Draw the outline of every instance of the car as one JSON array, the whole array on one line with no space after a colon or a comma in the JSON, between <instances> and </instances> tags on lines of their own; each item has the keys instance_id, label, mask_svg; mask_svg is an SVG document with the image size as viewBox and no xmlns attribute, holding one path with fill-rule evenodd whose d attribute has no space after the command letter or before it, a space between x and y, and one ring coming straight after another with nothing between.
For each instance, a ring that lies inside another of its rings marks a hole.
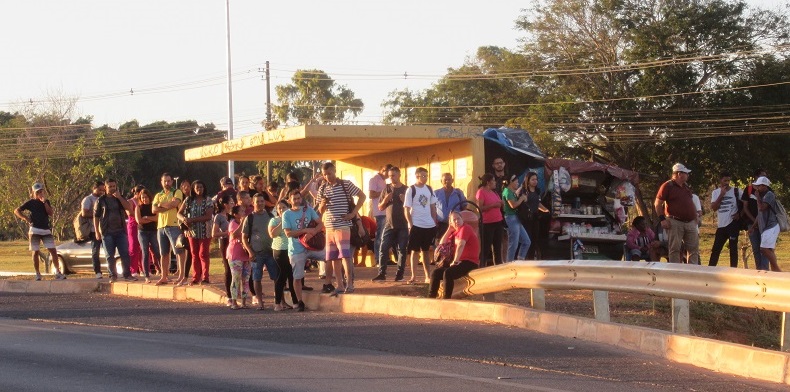
<instances>
[{"instance_id":1,"label":"car","mask_svg":"<svg viewBox=\"0 0 790 392\"><path fill-rule=\"evenodd\" d=\"M91 252L91 241L79 242L69 241L56 247L60 269L65 273L94 273ZM47 270L54 274L56 272L54 266L49 259L50 257L48 252L41 252L45 259ZM100 253L101 271L106 272L107 270L106 254L102 246ZM116 274L122 275L122 267L120 258L116 256L115 267ZM171 252L171 259L176 258ZM170 265L175 265L172 259Z\"/></svg>"}]
</instances>

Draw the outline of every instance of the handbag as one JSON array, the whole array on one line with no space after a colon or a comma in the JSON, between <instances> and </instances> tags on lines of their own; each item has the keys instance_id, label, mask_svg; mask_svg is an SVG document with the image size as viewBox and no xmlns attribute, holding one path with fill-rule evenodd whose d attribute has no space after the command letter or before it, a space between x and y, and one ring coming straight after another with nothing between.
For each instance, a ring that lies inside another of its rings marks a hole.
<instances>
[{"instance_id":1,"label":"handbag","mask_svg":"<svg viewBox=\"0 0 790 392\"><path fill-rule=\"evenodd\" d=\"M184 234L180 234L176 240L175 244L175 248L180 250L182 249L186 249L188 245L187 244L187 240Z\"/></svg>"},{"instance_id":2,"label":"handbag","mask_svg":"<svg viewBox=\"0 0 790 392\"><path fill-rule=\"evenodd\" d=\"M437 268L446 268L450 267L454 259L455 255L456 247L453 234L451 235L446 242L440 244L435 248L434 255L434 260Z\"/></svg>"},{"instance_id":3,"label":"handbag","mask_svg":"<svg viewBox=\"0 0 790 392\"><path fill-rule=\"evenodd\" d=\"M323 230L316 233L311 237L307 240L307 233L302 234L298 237L299 243L303 246L308 250L317 251L323 250L325 246L326 240L325 232ZM312 221L307 224L306 228L313 228L317 226L316 221ZM303 209L303 213L300 221L304 221L306 215L306 211L307 207L305 206Z\"/></svg>"},{"instance_id":4,"label":"handbag","mask_svg":"<svg viewBox=\"0 0 790 392\"><path fill-rule=\"evenodd\" d=\"M364 226L361 222L360 218L357 216L352 219L352 223L350 239L350 245L358 248L363 246L370 241L370 235ZM353 211L355 207L353 200L346 189L345 182L342 182L342 187L348 203L349 212ZM361 230L364 234L360 234Z\"/></svg>"}]
</instances>

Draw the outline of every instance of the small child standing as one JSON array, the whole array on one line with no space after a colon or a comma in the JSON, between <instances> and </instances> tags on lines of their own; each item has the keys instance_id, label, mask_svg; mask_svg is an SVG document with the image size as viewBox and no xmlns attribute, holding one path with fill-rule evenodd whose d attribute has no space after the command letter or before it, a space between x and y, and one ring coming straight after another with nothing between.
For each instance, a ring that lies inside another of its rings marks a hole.
<instances>
[{"instance_id":1,"label":"small child standing","mask_svg":"<svg viewBox=\"0 0 790 392\"><path fill-rule=\"evenodd\" d=\"M42 278L39 267L39 253L41 241L47 248L56 271L55 279L67 279L61 272L54 240L51 230L50 217L53 213L53 211L49 201L46 197L46 191L43 184L37 182L32 185L32 198L19 207L14 210L14 215L18 218L26 222L30 225L29 232L29 249L32 253L32 258L37 280L41 280ZM22 214L24 211L28 211L29 215Z\"/></svg>"},{"instance_id":2,"label":"small child standing","mask_svg":"<svg viewBox=\"0 0 790 392\"><path fill-rule=\"evenodd\" d=\"M247 300L250 296L249 284L249 280L251 273L251 264L249 256L242 243L241 237L242 235L241 222L244 217L243 210L245 206L237 205L232 208L231 212L233 219L229 222L228 229L230 239L226 254L231 270L231 285L230 289L232 302L230 307L232 310L241 309L248 309ZM240 307L238 301L241 298L241 305Z\"/></svg>"}]
</instances>

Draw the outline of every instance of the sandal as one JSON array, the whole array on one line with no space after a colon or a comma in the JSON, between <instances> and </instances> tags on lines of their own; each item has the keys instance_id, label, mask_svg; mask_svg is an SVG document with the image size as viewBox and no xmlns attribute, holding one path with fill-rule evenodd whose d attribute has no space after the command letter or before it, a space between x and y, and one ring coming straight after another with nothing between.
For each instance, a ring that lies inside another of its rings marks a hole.
<instances>
[{"instance_id":1,"label":"sandal","mask_svg":"<svg viewBox=\"0 0 790 392\"><path fill-rule=\"evenodd\" d=\"M233 303L230 307L231 310L237 310L241 308L244 308L242 307L237 306L239 305L234 304Z\"/></svg>"},{"instance_id":2,"label":"sandal","mask_svg":"<svg viewBox=\"0 0 790 392\"><path fill-rule=\"evenodd\" d=\"M169 281L165 279L159 279L155 284L156 286L169 284Z\"/></svg>"},{"instance_id":3,"label":"sandal","mask_svg":"<svg viewBox=\"0 0 790 392\"><path fill-rule=\"evenodd\" d=\"M283 309L282 305L276 304L275 304L273 308L274 311L278 311L278 312L283 310Z\"/></svg>"},{"instance_id":4,"label":"sandal","mask_svg":"<svg viewBox=\"0 0 790 392\"><path fill-rule=\"evenodd\" d=\"M294 307L290 305L286 304L288 303L283 302L282 307L283 310L290 310L294 309Z\"/></svg>"}]
</instances>

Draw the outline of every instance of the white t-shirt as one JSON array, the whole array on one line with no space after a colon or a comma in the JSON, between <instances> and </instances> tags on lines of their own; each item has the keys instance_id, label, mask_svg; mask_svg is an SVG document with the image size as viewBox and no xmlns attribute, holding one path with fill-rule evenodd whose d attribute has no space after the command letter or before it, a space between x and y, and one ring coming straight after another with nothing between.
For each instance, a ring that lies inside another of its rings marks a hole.
<instances>
[{"instance_id":1,"label":"white t-shirt","mask_svg":"<svg viewBox=\"0 0 790 392\"><path fill-rule=\"evenodd\" d=\"M376 173L369 181L368 187L370 191L374 191L380 193L385 189L386 185L386 180ZM371 216L385 216L385 210L380 210L378 206L381 197L370 198L371 208Z\"/></svg>"},{"instance_id":2,"label":"white t-shirt","mask_svg":"<svg viewBox=\"0 0 790 392\"><path fill-rule=\"evenodd\" d=\"M412 186L409 186L404 197L404 207L411 207L412 226L423 228L432 228L436 226L431 213L431 205L435 205L437 200L434 194L429 190L428 186L424 185L421 187L415 184L413 189L416 189L416 195L412 195Z\"/></svg>"},{"instance_id":3,"label":"white t-shirt","mask_svg":"<svg viewBox=\"0 0 790 392\"><path fill-rule=\"evenodd\" d=\"M733 220L734 216L737 212L737 206L738 200L736 200L735 191L736 188L730 188L723 197L717 213L718 221L717 227L721 228L729 225ZM721 193L721 188L717 188L712 191L711 202L715 202L719 197ZM741 193L739 190L738 194L740 197Z\"/></svg>"}]
</instances>

